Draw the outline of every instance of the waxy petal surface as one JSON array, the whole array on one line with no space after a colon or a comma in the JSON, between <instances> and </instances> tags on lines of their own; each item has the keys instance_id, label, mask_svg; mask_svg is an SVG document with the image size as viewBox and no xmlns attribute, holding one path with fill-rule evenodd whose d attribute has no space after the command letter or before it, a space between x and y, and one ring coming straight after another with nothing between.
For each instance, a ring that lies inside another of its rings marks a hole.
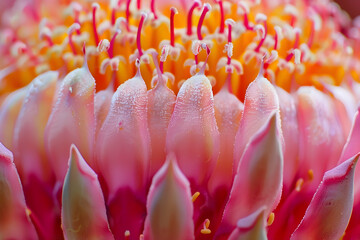
<instances>
[{"instance_id":1,"label":"waxy petal surface","mask_svg":"<svg viewBox=\"0 0 360 240\"><path fill-rule=\"evenodd\" d=\"M72 145L70 150L69 167L65 178L62 195L62 223L65 239L87 239L91 240L102 239L114 239L109 229L106 212L104 199L100 185L96 174L89 166L83 158L76 147Z\"/></svg>"},{"instance_id":2,"label":"waxy petal surface","mask_svg":"<svg viewBox=\"0 0 360 240\"><path fill-rule=\"evenodd\" d=\"M22 187L20 181L20 179L13 161L13 154L0 143L0 239L16 239L33 240L38 239L35 229L26 213L27 209Z\"/></svg>"},{"instance_id":3,"label":"waxy petal surface","mask_svg":"<svg viewBox=\"0 0 360 240\"><path fill-rule=\"evenodd\" d=\"M62 182L66 173L67 167L68 151L72 143L77 146L88 163L93 167L93 155L94 133L95 126L94 107L95 81L88 69L86 65L81 68L75 69L66 76L63 81L59 90L56 103L50 116L45 131L45 144L48 156L56 175L58 181Z\"/></svg>"},{"instance_id":4,"label":"waxy petal surface","mask_svg":"<svg viewBox=\"0 0 360 240\"><path fill-rule=\"evenodd\" d=\"M166 240L170 239L175 240L189 240L194 239L193 212L193 204L191 200L191 196L190 185L188 181L177 165L176 159L174 155L170 154L162 167L154 176L147 200L147 216L145 222L144 239L155 240Z\"/></svg>"},{"instance_id":5,"label":"waxy petal surface","mask_svg":"<svg viewBox=\"0 0 360 240\"><path fill-rule=\"evenodd\" d=\"M165 148L166 136L168 127L174 108L176 97L173 91L166 87L164 84L158 83L154 89L148 91L148 113L149 131L151 139L151 144L152 154L150 160L150 177L152 177L160 168L164 162L166 157Z\"/></svg>"},{"instance_id":6,"label":"waxy petal surface","mask_svg":"<svg viewBox=\"0 0 360 240\"><path fill-rule=\"evenodd\" d=\"M266 217L265 215L266 207L262 207L250 215L246 217L239 220L235 229L230 236L228 240L267 240L266 229L265 221Z\"/></svg>"},{"instance_id":7,"label":"waxy petal surface","mask_svg":"<svg viewBox=\"0 0 360 240\"><path fill-rule=\"evenodd\" d=\"M340 239L345 231L350 218L353 206L353 199L354 173L357 160L358 162L359 154L326 172L307 210L303 219L291 237L292 240L303 239Z\"/></svg>"},{"instance_id":8,"label":"waxy petal surface","mask_svg":"<svg viewBox=\"0 0 360 240\"><path fill-rule=\"evenodd\" d=\"M175 106L174 111L169 124L166 142L166 148L167 152L174 152L178 161L180 168L188 179L196 185L201 185L208 179L216 163L219 152L219 133L216 123L212 88L209 80L203 74L198 74L185 81L178 93Z\"/></svg>"},{"instance_id":9,"label":"waxy petal surface","mask_svg":"<svg viewBox=\"0 0 360 240\"><path fill-rule=\"evenodd\" d=\"M230 194L229 200L225 208L222 222L221 231L227 232L232 230L238 220L247 216L263 206L266 207L265 213L266 217L277 205L280 199L282 186L283 166L283 157L281 147L281 139L277 123L277 113L273 112L269 120L252 139L245 151L238 168Z\"/></svg>"},{"instance_id":10,"label":"waxy petal surface","mask_svg":"<svg viewBox=\"0 0 360 240\"><path fill-rule=\"evenodd\" d=\"M235 171L233 168L233 159L234 145L235 135L238 129L243 111L244 106L237 98L236 96L232 94L224 88L214 96L215 114L217 125L219 129L220 137L220 152L215 169L209 181L209 188L210 192L214 194L217 189L221 188L230 189Z\"/></svg>"},{"instance_id":11,"label":"waxy petal surface","mask_svg":"<svg viewBox=\"0 0 360 240\"><path fill-rule=\"evenodd\" d=\"M45 127L51 112L53 104L53 98L56 88L58 73L50 71L40 75L32 81L17 119L14 131L13 150L15 158L19 165L25 178L32 174L36 175L40 180L48 181L51 176L52 171L47 160L44 142L44 137Z\"/></svg>"},{"instance_id":12,"label":"waxy petal surface","mask_svg":"<svg viewBox=\"0 0 360 240\"><path fill-rule=\"evenodd\" d=\"M101 91L100 91L95 94L94 104L94 108L96 123L95 137L98 136L98 132L99 132L108 114L111 104L111 100L114 93L111 89L106 89Z\"/></svg>"},{"instance_id":13,"label":"waxy petal surface","mask_svg":"<svg viewBox=\"0 0 360 240\"><path fill-rule=\"evenodd\" d=\"M237 169L237 167L247 145L256 132L266 123L274 110L277 111L279 110L279 101L275 90L271 83L267 79L260 75L250 84L246 92L244 104L244 110L243 114L238 131L235 138L234 157L234 162L235 172ZM278 123L280 127L280 122L278 122Z\"/></svg>"},{"instance_id":14,"label":"waxy petal surface","mask_svg":"<svg viewBox=\"0 0 360 240\"><path fill-rule=\"evenodd\" d=\"M150 151L150 141L147 118L147 90L144 82L139 74L133 78L120 85L113 96L110 109L97 138L97 147L96 152L97 164L102 174L109 189L109 194L114 194L120 187L127 187L140 194L145 194L144 189L148 168L148 162Z\"/></svg>"}]
</instances>

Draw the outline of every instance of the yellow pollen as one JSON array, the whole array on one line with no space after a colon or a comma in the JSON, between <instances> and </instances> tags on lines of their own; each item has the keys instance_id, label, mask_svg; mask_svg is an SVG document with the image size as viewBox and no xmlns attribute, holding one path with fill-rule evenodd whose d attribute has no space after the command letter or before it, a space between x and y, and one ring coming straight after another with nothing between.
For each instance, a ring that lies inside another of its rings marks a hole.
<instances>
[{"instance_id":1,"label":"yellow pollen","mask_svg":"<svg viewBox=\"0 0 360 240\"><path fill-rule=\"evenodd\" d=\"M309 169L308 174L308 176L310 181L313 180L314 176L314 174L312 169Z\"/></svg>"},{"instance_id":2,"label":"yellow pollen","mask_svg":"<svg viewBox=\"0 0 360 240\"><path fill-rule=\"evenodd\" d=\"M275 217L275 215L272 211L272 214L271 212L267 221L267 226L271 226L273 224Z\"/></svg>"},{"instance_id":3,"label":"yellow pollen","mask_svg":"<svg viewBox=\"0 0 360 240\"><path fill-rule=\"evenodd\" d=\"M305 181L301 178L297 180L295 189L298 193L300 191L302 186L304 182Z\"/></svg>"},{"instance_id":4,"label":"yellow pollen","mask_svg":"<svg viewBox=\"0 0 360 240\"><path fill-rule=\"evenodd\" d=\"M25 211L27 216L29 217L32 213L32 211L28 208L26 208Z\"/></svg>"},{"instance_id":5,"label":"yellow pollen","mask_svg":"<svg viewBox=\"0 0 360 240\"><path fill-rule=\"evenodd\" d=\"M203 227L203 229L201 229L201 233L204 234L211 234L211 230L209 228L210 224L210 220L208 219L207 218L204 222Z\"/></svg>"},{"instance_id":6,"label":"yellow pollen","mask_svg":"<svg viewBox=\"0 0 360 240\"><path fill-rule=\"evenodd\" d=\"M130 235L130 231L128 230L127 229L124 233L125 238L126 237L129 237Z\"/></svg>"},{"instance_id":7,"label":"yellow pollen","mask_svg":"<svg viewBox=\"0 0 360 240\"><path fill-rule=\"evenodd\" d=\"M192 197L192 202L195 202L198 197L199 197L200 193L201 192L195 192Z\"/></svg>"}]
</instances>

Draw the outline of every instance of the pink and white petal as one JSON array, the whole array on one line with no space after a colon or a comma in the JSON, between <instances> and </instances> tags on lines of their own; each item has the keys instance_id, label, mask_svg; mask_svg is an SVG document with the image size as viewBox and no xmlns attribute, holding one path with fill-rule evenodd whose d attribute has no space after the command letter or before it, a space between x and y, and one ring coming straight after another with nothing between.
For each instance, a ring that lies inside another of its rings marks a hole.
<instances>
[{"instance_id":1,"label":"pink and white petal","mask_svg":"<svg viewBox=\"0 0 360 240\"><path fill-rule=\"evenodd\" d=\"M53 100L57 85L58 73L53 71L50 71L40 75L32 81L17 119L14 131L13 150L15 158L21 167L24 180L32 174L44 181L49 181L51 176L52 170L47 160L44 142L44 137L45 127L51 112L53 105Z\"/></svg>"},{"instance_id":2,"label":"pink and white petal","mask_svg":"<svg viewBox=\"0 0 360 240\"><path fill-rule=\"evenodd\" d=\"M248 86L245 97L244 106L244 110L240 125L235 138L234 157L234 170L236 171L243 153L247 145L258 130L266 123L273 112L279 110L279 102L277 94L273 86L267 79L260 75ZM280 121L277 122L280 128Z\"/></svg>"},{"instance_id":3,"label":"pink and white petal","mask_svg":"<svg viewBox=\"0 0 360 240\"><path fill-rule=\"evenodd\" d=\"M359 157L359 153L334 168L326 172L309 206L306 211L303 219L291 237L291 240L304 239L340 239L343 235L349 222L353 207L353 196L354 178L355 166Z\"/></svg>"},{"instance_id":4,"label":"pink and white petal","mask_svg":"<svg viewBox=\"0 0 360 240\"><path fill-rule=\"evenodd\" d=\"M94 108L96 124L95 134L95 138L97 137L102 125L106 118L110 108L111 102L112 97L114 93L112 89L111 87L111 89L107 89L100 91L95 94L94 104Z\"/></svg>"},{"instance_id":5,"label":"pink and white petal","mask_svg":"<svg viewBox=\"0 0 360 240\"><path fill-rule=\"evenodd\" d=\"M342 148L345 142L343 131L333 104L331 99L325 94L313 87L303 86L305 87L300 87L296 94L298 105L299 143L299 173L300 177L305 178L307 175L309 170L312 169L314 174L314 188L320 182L323 175L327 170L335 166L340 156Z\"/></svg>"},{"instance_id":6,"label":"pink and white petal","mask_svg":"<svg viewBox=\"0 0 360 240\"><path fill-rule=\"evenodd\" d=\"M33 240L38 239L35 229L27 215L28 210L26 206L24 195L20 179L13 161L13 155L5 146L0 143L0 231L1 239L18 239Z\"/></svg>"},{"instance_id":7,"label":"pink and white petal","mask_svg":"<svg viewBox=\"0 0 360 240\"><path fill-rule=\"evenodd\" d=\"M248 145L243 155L235 177L228 202L225 208L220 230L219 234L228 234L235 226L238 219L243 218L254 212L262 206L266 206L265 216L268 216L272 210L276 207L280 200L282 187L283 167L283 156L281 148L281 140L280 131L278 127L278 114L274 111L263 128L259 130Z\"/></svg>"},{"instance_id":8,"label":"pink and white petal","mask_svg":"<svg viewBox=\"0 0 360 240\"><path fill-rule=\"evenodd\" d=\"M254 240L252 239L261 240L267 240L266 225L265 223L266 217L265 215L266 207L261 207L253 213L246 217L241 219L237 222L237 226L231 234L228 240Z\"/></svg>"},{"instance_id":9,"label":"pink and white petal","mask_svg":"<svg viewBox=\"0 0 360 240\"><path fill-rule=\"evenodd\" d=\"M117 91L113 95L109 112L101 128L97 138L96 153L97 164L102 175L107 185L110 195L116 194L118 188L129 188L134 192L140 195L145 195L145 187L148 171L148 164L150 152L150 140L148 128L147 113L147 90L144 82L140 75L136 75L135 77L127 81L118 87Z\"/></svg>"},{"instance_id":10,"label":"pink and white petal","mask_svg":"<svg viewBox=\"0 0 360 240\"><path fill-rule=\"evenodd\" d=\"M199 186L205 183L208 179L215 166L219 153L219 134L215 119L214 102L212 88L210 82L206 76L202 74L197 74L184 82L179 91L176 101L174 111L169 124L166 140L166 151L175 153L180 168L191 183Z\"/></svg>"},{"instance_id":11,"label":"pink and white petal","mask_svg":"<svg viewBox=\"0 0 360 240\"><path fill-rule=\"evenodd\" d=\"M237 98L236 96L230 93L227 89L223 88L221 91L214 96L215 114L217 125L219 129L220 137L220 153L213 173L210 178L208 186L211 193L215 196L215 192L221 188L225 189L228 191L230 190L234 174L229 173L236 173L233 169L233 160L234 144L235 136L240 124L240 120L243 112L244 106Z\"/></svg>"},{"instance_id":12,"label":"pink and white petal","mask_svg":"<svg viewBox=\"0 0 360 240\"><path fill-rule=\"evenodd\" d=\"M28 86L27 86L13 92L7 96L1 106L0 111L0 140L8 149L13 150L13 140L15 124L22 106L24 100L27 94L28 90Z\"/></svg>"},{"instance_id":13,"label":"pink and white petal","mask_svg":"<svg viewBox=\"0 0 360 240\"><path fill-rule=\"evenodd\" d=\"M64 78L58 93L56 103L52 111L45 129L45 145L48 157L55 172L58 181L62 182L65 176L67 168L68 150L73 143L77 146L88 163L93 167L93 151L95 122L94 109L95 81L88 69L86 65L81 68L75 69Z\"/></svg>"},{"instance_id":14,"label":"pink and white petal","mask_svg":"<svg viewBox=\"0 0 360 240\"><path fill-rule=\"evenodd\" d=\"M158 83L153 90L148 91L148 115L149 131L151 139L151 149L152 149L150 161L150 170L149 177L151 178L160 168L164 162L166 158L165 148L166 138L167 131L172 114L174 110L175 100L176 102L176 96L173 91L168 88L163 83Z\"/></svg>"},{"instance_id":15,"label":"pink and white petal","mask_svg":"<svg viewBox=\"0 0 360 240\"><path fill-rule=\"evenodd\" d=\"M145 221L144 236L144 240L150 240L154 239L159 240L165 240L169 239L176 240L187 240L194 239L193 210L193 204L191 198L190 183L178 167L175 155L169 154L166 161L159 171L154 176L149 192L147 202L147 216Z\"/></svg>"},{"instance_id":16,"label":"pink and white petal","mask_svg":"<svg viewBox=\"0 0 360 240\"><path fill-rule=\"evenodd\" d=\"M69 163L69 167L64 182L62 196L62 223L65 239L87 239L91 240L102 239L106 240L114 238L110 231L108 224L104 199L100 185L96 174L89 166L83 158L75 145L71 145Z\"/></svg>"}]
</instances>

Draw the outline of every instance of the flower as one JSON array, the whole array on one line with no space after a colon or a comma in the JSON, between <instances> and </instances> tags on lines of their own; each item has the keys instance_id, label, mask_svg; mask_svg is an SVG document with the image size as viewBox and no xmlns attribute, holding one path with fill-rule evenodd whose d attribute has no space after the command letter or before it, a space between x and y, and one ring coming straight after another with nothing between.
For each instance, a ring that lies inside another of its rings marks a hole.
<instances>
[{"instance_id":1,"label":"flower","mask_svg":"<svg viewBox=\"0 0 360 240\"><path fill-rule=\"evenodd\" d=\"M327 0L305 1L258 1L252 0L203 2L197 1L121 1L77 2L44 0L30 1L17 1L3 12L0 39L0 191L0 235L2 239L249 239L354 239L359 236L360 192L360 171L356 164L359 157L360 122L359 107L360 97L359 20L351 21L337 5Z\"/></svg>"}]
</instances>

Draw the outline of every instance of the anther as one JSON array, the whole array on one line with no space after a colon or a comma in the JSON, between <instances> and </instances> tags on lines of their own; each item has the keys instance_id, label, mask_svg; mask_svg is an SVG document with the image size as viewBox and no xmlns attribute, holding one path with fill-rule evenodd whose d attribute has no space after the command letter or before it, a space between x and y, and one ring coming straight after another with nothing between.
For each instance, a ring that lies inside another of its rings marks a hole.
<instances>
[{"instance_id":1,"label":"anther","mask_svg":"<svg viewBox=\"0 0 360 240\"><path fill-rule=\"evenodd\" d=\"M199 197L200 193L201 192L195 192L192 197L192 202L195 202L198 197Z\"/></svg>"},{"instance_id":2,"label":"anther","mask_svg":"<svg viewBox=\"0 0 360 240\"><path fill-rule=\"evenodd\" d=\"M259 52L259 51L263 44L266 38L267 34L267 18L264 14L260 13L256 15L256 22L262 22L263 24L263 34L260 35L262 35L261 39L259 43L255 49L255 52ZM258 24L257 26L259 26Z\"/></svg>"},{"instance_id":3,"label":"anther","mask_svg":"<svg viewBox=\"0 0 360 240\"><path fill-rule=\"evenodd\" d=\"M130 231L128 230L127 229L124 233L125 240L126 239L130 239Z\"/></svg>"},{"instance_id":4,"label":"anther","mask_svg":"<svg viewBox=\"0 0 360 240\"><path fill-rule=\"evenodd\" d=\"M199 40L202 40L203 38L201 34L201 30L205 17L207 13L207 12L211 10L211 5L207 3L205 3L203 9L202 13L199 20L197 28L197 35Z\"/></svg>"},{"instance_id":5,"label":"anther","mask_svg":"<svg viewBox=\"0 0 360 240\"><path fill-rule=\"evenodd\" d=\"M301 178L297 180L295 187L295 191L300 192L301 189L304 182L305 181Z\"/></svg>"},{"instance_id":6,"label":"anther","mask_svg":"<svg viewBox=\"0 0 360 240\"><path fill-rule=\"evenodd\" d=\"M170 43L173 48L175 45L175 35L174 28L175 30L174 22L174 18L175 14L178 14L178 10L174 7L171 7L170 22Z\"/></svg>"},{"instance_id":7,"label":"anther","mask_svg":"<svg viewBox=\"0 0 360 240\"><path fill-rule=\"evenodd\" d=\"M201 233L204 234L211 234L211 230L209 228L210 224L210 220L209 219L205 219L204 223L203 224L203 228L201 229Z\"/></svg>"},{"instance_id":8,"label":"anther","mask_svg":"<svg viewBox=\"0 0 360 240\"><path fill-rule=\"evenodd\" d=\"M80 29L80 25L77 23L73 23L68 29L68 38L70 47L74 55L76 55L76 51L75 46L72 40L72 36L73 32L79 29Z\"/></svg>"},{"instance_id":9,"label":"anther","mask_svg":"<svg viewBox=\"0 0 360 240\"><path fill-rule=\"evenodd\" d=\"M223 7L223 3L222 0L218 0L216 1L219 5L220 11L220 26L219 33L224 33L225 27L225 16Z\"/></svg>"},{"instance_id":10,"label":"anther","mask_svg":"<svg viewBox=\"0 0 360 240\"><path fill-rule=\"evenodd\" d=\"M199 7L201 6L201 2L199 0L195 0L193 4L188 13L187 20L187 34L188 36L192 35L192 17L194 9Z\"/></svg>"},{"instance_id":11,"label":"anther","mask_svg":"<svg viewBox=\"0 0 360 240\"><path fill-rule=\"evenodd\" d=\"M275 214L273 212L271 213L270 214L267 221L267 226L271 226L273 223L275 218Z\"/></svg>"},{"instance_id":12,"label":"anther","mask_svg":"<svg viewBox=\"0 0 360 240\"><path fill-rule=\"evenodd\" d=\"M119 1L121 0L117 0L117 4L116 2L115 5L113 4L111 12L111 25L114 26L116 22L116 11L118 7L119 7L121 2Z\"/></svg>"},{"instance_id":13,"label":"anther","mask_svg":"<svg viewBox=\"0 0 360 240\"><path fill-rule=\"evenodd\" d=\"M101 8L100 7L98 3L93 3L92 6L92 24L94 36L96 46L97 45L99 44L99 38L97 30L96 19L96 13L97 9Z\"/></svg>"},{"instance_id":14,"label":"anther","mask_svg":"<svg viewBox=\"0 0 360 240\"><path fill-rule=\"evenodd\" d=\"M313 170L311 169L309 169L308 172L308 177L310 181L313 180L314 176Z\"/></svg>"},{"instance_id":15,"label":"anther","mask_svg":"<svg viewBox=\"0 0 360 240\"><path fill-rule=\"evenodd\" d=\"M284 10L285 14L287 14L291 16L290 22L290 26L294 27L295 25L295 23L297 19L298 13L297 8L292 5L289 4L285 6Z\"/></svg>"},{"instance_id":16,"label":"anther","mask_svg":"<svg viewBox=\"0 0 360 240\"><path fill-rule=\"evenodd\" d=\"M139 56L140 58L143 54L143 52L141 46L141 31L144 24L145 19L147 18L147 14L144 12L141 13L141 18L139 24L137 34L137 40L136 38L137 45Z\"/></svg>"}]
</instances>

